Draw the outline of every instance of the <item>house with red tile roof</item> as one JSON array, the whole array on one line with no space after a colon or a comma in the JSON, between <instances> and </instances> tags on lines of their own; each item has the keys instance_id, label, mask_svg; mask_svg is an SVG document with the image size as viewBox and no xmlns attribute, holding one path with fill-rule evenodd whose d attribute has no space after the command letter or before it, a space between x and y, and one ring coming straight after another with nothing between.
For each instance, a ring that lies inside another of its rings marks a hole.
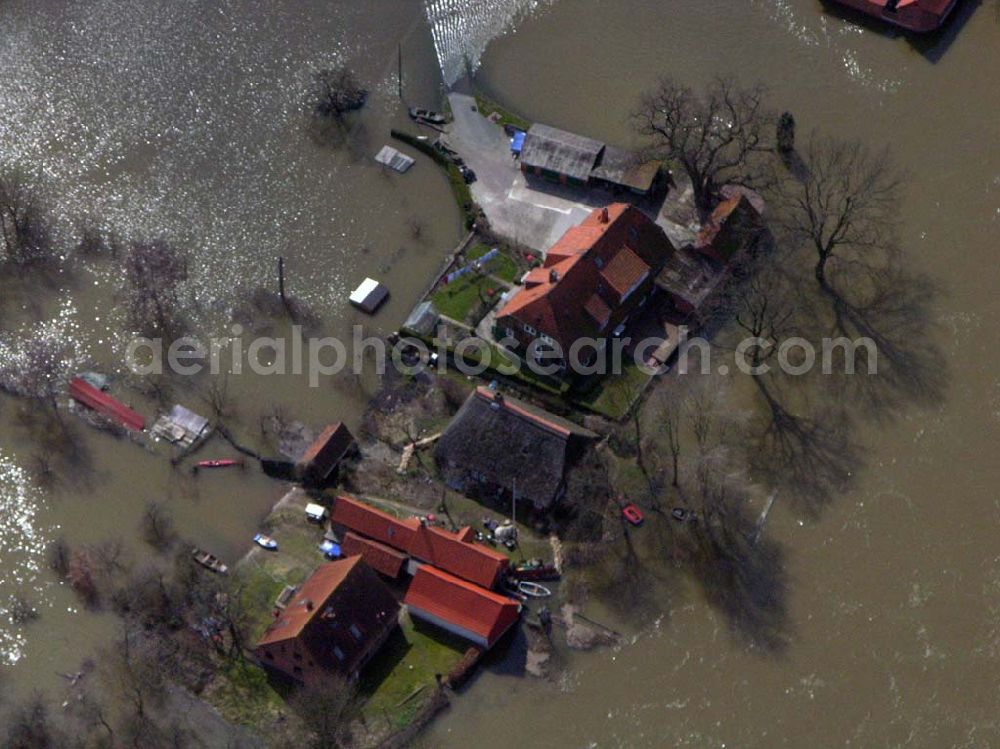
<instances>
[{"instance_id":1,"label":"house with red tile roof","mask_svg":"<svg viewBox=\"0 0 1000 749\"><path fill-rule=\"evenodd\" d=\"M397 626L400 606L388 588L360 556L353 556L322 565L305 581L267 629L254 650L256 658L261 665L303 684L310 684L332 672L348 679L355 679Z\"/></svg>"},{"instance_id":2,"label":"house with red tile roof","mask_svg":"<svg viewBox=\"0 0 1000 749\"><path fill-rule=\"evenodd\" d=\"M603 346L616 328L649 299L655 277L676 250L662 229L635 207L620 202L593 211L583 222L567 231L548 251L542 266L534 269L525 276L523 288L510 297L496 315L493 332L496 338L514 349L542 359L541 350L558 352L562 356L545 360L566 365L573 343L589 337ZM598 355L589 347L580 356L587 364Z\"/></svg>"},{"instance_id":3,"label":"house with red tile roof","mask_svg":"<svg viewBox=\"0 0 1000 749\"><path fill-rule=\"evenodd\" d=\"M374 568L385 567L389 562L376 559L375 549L389 548L406 555L408 572L415 573L421 565L432 564L453 575L488 589L495 586L509 565L509 560L505 555L474 542L472 529L464 528L455 533L428 525L417 518L400 519L350 497L338 496L331 511L331 523L336 527L342 528L366 542L365 547L355 546L364 557L371 557Z\"/></svg>"},{"instance_id":4,"label":"house with red tile roof","mask_svg":"<svg viewBox=\"0 0 1000 749\"><path fill-rule=\"evenodd\" d=\"M521 607L517 601L484 589L429 565L425 565L418 570L403 600L411 616L427 621L471 642L484 649L490 649L519 619Z\"/></svg>"}]
</instances>

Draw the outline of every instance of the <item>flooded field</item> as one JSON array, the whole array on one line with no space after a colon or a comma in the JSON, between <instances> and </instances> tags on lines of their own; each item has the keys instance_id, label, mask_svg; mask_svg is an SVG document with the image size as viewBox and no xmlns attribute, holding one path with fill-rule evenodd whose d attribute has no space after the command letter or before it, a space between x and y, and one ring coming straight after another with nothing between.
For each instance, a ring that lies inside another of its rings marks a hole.
<instances>
[{"instance_id":1,"label":"flooded field","mask_svg":"<svg viewBox=\"0 0 1000 749\"><path fill-rule=\"evenodd\" d=\"M778 502L767 529L787 549L791 582L789 647L778 656L754 652L733 640L725 621L693 591L676 590L648 616L619 624L632 638L614 652L562 653L566 675L556 684L525 678L498 664L481 673L419 742L430 747L986 746L1000 745L1000 628L999 465L992 459L1000 436L1000 360L995 322L1000 311L994 255L1000 222L1000 27L993 4L964 0L945 34L922 43L828 13L819 0L506 2L499 0L320 2L61 0L13 0L0 6L0 161L20 164L52 191L63 242L85 218L128 237L165 236L190 252L199 331L218 330L238 290L273 282L275 257L286 257L291 289L319 311L327 336L345 332L359 317L345 306L345 293L366 275L377 275L393 290L390 304L369 325L384 332L398 325L430 275L460 236L460 218L443 177L425 161L404 177L383 174L370 160L404 111L396 95L397 46L401 43L407 101L435 105L442 85L481 61L476 79L489 94L527 117L623 144L633 139L627 120L639 94L665 72L695 86L720 73L769 84L775 107L793 111L802 135L813 129L890 146L909 177L899 204L908 258L941 284L940 341L951 365L944 401L908 412L862 435L870 460L856 490L811 519ZM198 477L181 476L160 456L80 427L80 462L48 491L33 488L28 467L41 446L17 402L0 397L0 608L18 591L28 592L41 611L40 620L19 628L0 616L0 661L16 693L48 686L112 631L108 618L85 611L45 570L44 548L59 533L76 543L118 535L129 540L148 499L167 500L183 535L234 560L283 488L253 472ZM124 344L114 291L122 283L117 263L99 260L54 281L56 302L41 302L42 281L0 278L0 325L9 330L54 323L78 344L77 356L103 370L118 371ZM259 415L276 403L310 422L357 420L367 394L357 383L330 383L311 391L296 377L241 377L231 382L241 436L254 445ZM373 93L345 144L334 145L310 127L304 96L313 69L347 59ZM202 382L177 397L197 409Z\"/></svg>"},{"instance_id":2,"label":"flooded field","mask_svg":"<svg viewBox=\"0 0 1000 749\"><path fill-rule=\"evenodd\" d=\"M1000 570L996 450L1000 433L1000 407L996 322L1000 307L992 261L1000 219L1000 24L991 3L964 3L945 35L926 45L826 13L815 0L753 0L746 2L594 2L563 2L541 9L487 49L477 78L481 86L527 118L622 143L632 138L626 118L640 92L665 73L695 85L721 73L770 85L774 106L794 112L802 135L813 129L889 146L910 177L899 203L905 249L914 266L932 275L945 291L937 314L950 367L946 398L863 434L870 462L856 489L814 520L777 505L768 527L789 553L789 647L778 656L752 652L734 641L724 618L704 604L697 590L677 590L653 618L630 622L636 640L614 652L587 655L560 653L570 664L557 686L505 674L500 666L478 679L426 736L423 747L504 746L614 747L993 746L1000 744L1000 699L994 686L1000 673Z\"/></svg>"},{"instance_id":3,"label":"flooded field","mask_svg":"<svg viewBox=\"0 0 1000 749\"><path fill-rule=\"evenodd\" d=\"M404 94L410 104L437 106L442 88L433 43L422 9L415 4L382 3L374 9L352 2L261 4L242 0L133 3L115 0L85 4L57 1L5 3L0 10L0 162L19 167L48 194L56 215L55 239L69 249L83 221L114 232L123 239L163 237L189 253L190 277L184 296L192 300L191 330L202 335L229 334L229 309L257 284L276 288L276 258L285 257L289 290L319 314L322 334L349 336L351 324L362 323L373 333L395 330L460 234L461 220L443 176L430 162L421 162L405 176L387 174L371 160L406 107L398 99L397 68L402 51ZM53 488L34 490L28 468L46 447L21 404L0 396L0 610L6 612L11 596L25 593L41 611L39 620L21 628L0 615L0 660L17 692L54 685L82 654L108 634L109 619L77 610L76 600L45 570L44 549L57 534L77 544L117 536L133 546L136 525L148 500L165 500L182 535L232 561L245 552L260 519L284 490L254 470L193 478L174 470L164 458L70 421L78 458L73 466L61 466ZM120 302L121 264L117 259L91 258L54 277L0 278L0 326L26 340L43 331L67 343L67 356L94 369L121 374L127 342ZM328 381L311 390L303 378L246 376L228 380L240 439L254 446L261 415L277 407L316 426L340 418L355 426L363 407L367 383ZM308 98L313 71L346 60L372 94L347 134L324 132L312 125ZM376 318L363 317L347 306L346 295L368 274L389 286L392 297ZM206 380L193 377L175 399L204 413ZM205 457L229 455L229 447L217 441L206 447ZM155 415L155 405L131 395L146 417ZM0 346L5 363L13 362L18 351ZM138 564L145 553L140 542L131 553Z\"/></svg>"}]
</instances>

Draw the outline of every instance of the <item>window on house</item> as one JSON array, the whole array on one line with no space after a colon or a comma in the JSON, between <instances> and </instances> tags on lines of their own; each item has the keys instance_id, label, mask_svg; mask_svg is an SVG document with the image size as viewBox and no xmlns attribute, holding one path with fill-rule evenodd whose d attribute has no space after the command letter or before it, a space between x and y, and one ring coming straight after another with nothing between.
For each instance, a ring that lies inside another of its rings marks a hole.
<instances>
[{"instance_id":1,"label":"window on house","mask_svg":"<svg viewBox=\"0 0 1000 749\"><path fill-rule=\"evenodd\" d=\"M293 659L301 661L302 659L302 654L298 652L294 652L296 653L293 653Z\"/></svg>"},{"instance_id":2,"label":"window on house","mask_svg":"<svg viewBox=\"0 0 1000 749\"><path fill-rule=\"evenodd\" d=\"M354 638L360 642L362 639L362 634L359 628L355 624L351 624L350 629L349 627L351 633Z\"/></svg>"},{"instance_id":3,"label":"window on house","mask_svg":"<svg viewBox=\"0 0 1000 749\"><path fill-rule=\"evenodd\" d=\"M345 655L343 651L338 647L340 646L335 646L333 649L334 654L337 659L342 662L345 660Z\"/></svg>"},{"instance_id":4,"label":"window on house","mask_svg":"<svg viewBox=\"0 0 1000 749\"><path fill-rule=\"evenodd\" d=\"M270 650L265 650L264 653L265 657L272 660L275 658Z\"/></svg>"},{"instance_id":5,"label":"window on house","mask_svg":"<svg viewBox=\"0 0 1000 749\"><path fill-rule=\"evenodd\" d=\"M638 241L638 230L635 226L631 226L628 230L628 237L630 241L634 243Z\"/></svg>"}]
</instances>

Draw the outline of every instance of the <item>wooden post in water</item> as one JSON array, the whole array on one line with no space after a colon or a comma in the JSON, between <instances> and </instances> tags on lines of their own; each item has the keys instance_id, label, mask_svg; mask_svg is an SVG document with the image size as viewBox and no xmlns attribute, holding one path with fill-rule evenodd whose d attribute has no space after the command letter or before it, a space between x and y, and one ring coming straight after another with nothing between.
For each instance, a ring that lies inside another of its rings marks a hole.
<instances>
[{"instance_id":1,"label":"wooden post in water","mask_svg":"<svg viewBox=\"0 0 1000 749\"><path fill-rule=\"evenodd\" d=\"M283 305L287 307L287 303L285 291L284 266L284 258L279 256L278 261L278 273L279 295Z\"/></svg>"}]
</instances>

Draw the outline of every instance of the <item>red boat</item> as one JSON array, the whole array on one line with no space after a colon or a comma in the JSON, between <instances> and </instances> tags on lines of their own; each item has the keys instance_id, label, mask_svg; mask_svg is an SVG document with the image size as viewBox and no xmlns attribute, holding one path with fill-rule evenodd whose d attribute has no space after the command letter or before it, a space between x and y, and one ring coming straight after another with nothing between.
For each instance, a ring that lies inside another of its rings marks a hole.
<instances>
[{"instance_id":1,"label":"red boat","mask_svg":"<svg viewBox=\"0 0 1000 749\"><path fill-rule=\"evenodd\" d=\"M635 526L640 526L644 522L644 518L643 514L636 505L632 503L628 503L622 507L622 515L628 522Z\"/></svg>"},{"instance_id":2,"label":"red boat","mask_svg":"<svg viewBox=\"0 0 1000 749\"><path fill-rule=\"evenodd\" d=\"M236 466L243 467L244 463L243 459L217 459L215 460L205 460L195 463L194 468L196 470L205 468L209 469L214 468L232 467Z\"/></svg>"},{"instance_id":3,"label":"red boat","mask_svg":"<svg viewBox=\"0 0 1000 749\"><path fill-rule=\"evenodd\" d=\"M832 1L913 32L924 33L936 30L943 24L954 8L958 0L832 0Z\"/></svg>"}]
</instances>

